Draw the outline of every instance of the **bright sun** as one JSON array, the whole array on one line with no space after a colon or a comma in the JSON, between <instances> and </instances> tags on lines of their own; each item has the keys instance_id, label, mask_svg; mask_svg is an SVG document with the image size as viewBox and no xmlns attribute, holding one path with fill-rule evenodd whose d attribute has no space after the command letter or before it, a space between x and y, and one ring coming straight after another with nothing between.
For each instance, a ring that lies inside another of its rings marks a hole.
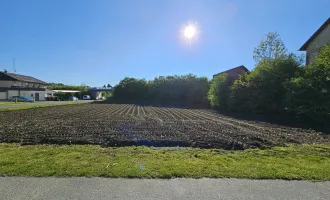
<instances>
[{"instance_id":1,"label":"bright sun","mask_svg":"<svg viewBox=\"0 0 330 200\"><path fill-rule=\"evenodd\" d=\"M184 25L181 30L181 34L184 39L190 41L197 39L198 35L198 28L196 24L194 23L187 23L189 24Z\"/></svg>"},{"instance_id":2,"label":"bright sun","mask_svg":"<svg viewBox=\"0 0 330 200\"><path fill-rule=\"evenodd\" d=\"M185 38L189 39L189 40L194 38L195 36L196 38L196 26L195 26L191 24L190 24L188 25L184 28L184 29L183 33Z\"/></svg>"}]
</instances>

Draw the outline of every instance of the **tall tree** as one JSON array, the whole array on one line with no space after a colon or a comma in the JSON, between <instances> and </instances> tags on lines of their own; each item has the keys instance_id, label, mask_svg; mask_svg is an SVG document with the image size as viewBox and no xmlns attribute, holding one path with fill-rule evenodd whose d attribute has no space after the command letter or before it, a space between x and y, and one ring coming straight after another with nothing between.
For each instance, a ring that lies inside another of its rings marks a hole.
<instances>
[{"instance_id":1,"label":"tall tree","mask_svg":"<svg viewBox=\"0 0 330 200\"><path fill-rule=\"evenodd\" d=\"M279 57L287 54L287 50L278 33L274 32L269 32L266 36L254 50L254 52L253 59L258 63L263 60L274 59L279 58Z\"/></svg>"},{"instance_id":2,"label":"tall tree","mask_svg":"<svg viewBox=\"0 0 330 200\"><path fill-rule=\"evenodd\" d=\"M110 88L113 87L109 84L108 83L107 88Z\"/></svg>"}]
</instances>

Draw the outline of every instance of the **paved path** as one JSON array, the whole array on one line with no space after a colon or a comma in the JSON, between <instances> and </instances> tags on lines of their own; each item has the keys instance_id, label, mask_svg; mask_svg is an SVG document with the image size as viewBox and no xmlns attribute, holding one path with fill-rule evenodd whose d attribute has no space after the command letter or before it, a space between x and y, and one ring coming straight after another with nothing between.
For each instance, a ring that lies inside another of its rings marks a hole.
<instances>
[{"instance_id":1,"label":"paved path","mask_svg":"<svg viewBox=\"0 0 330 200\"><path fill-rule=\"evenodd\" d=\"M4 104L0 104L0 111L1 109L16 108L23 108L34 107L45 106L62 105L67 104L84 103L88 103L94 101L92 100L79 100L75 102L69 101L42 101L38 102L38 101L31 103L19 103L17 104L11 103L8 105Z\"/></svg>"},{"instance_id":2,"label":"paved path","mask_svg":"<svg viewBox=\"0 0 330 200\"><path fill-rule=\"evenodd\" d=\"M0 177L0 200L41 199L45 199L49 200L56 199L102 200L122 200L126 199L139 200L159 199L188 200L199 200L203 199L212 200L218 200L222 199L231 200L247 199L256 200L272 200L276 199L283 200L287 199L292 200L296 199L303 200L330 200L330 182L319 182L315 183L303 181L265 180L217 179L173 179L169 180L149 179L118 179L96 178L32 178L10 177Z\"/></svg>"}]
</instances>

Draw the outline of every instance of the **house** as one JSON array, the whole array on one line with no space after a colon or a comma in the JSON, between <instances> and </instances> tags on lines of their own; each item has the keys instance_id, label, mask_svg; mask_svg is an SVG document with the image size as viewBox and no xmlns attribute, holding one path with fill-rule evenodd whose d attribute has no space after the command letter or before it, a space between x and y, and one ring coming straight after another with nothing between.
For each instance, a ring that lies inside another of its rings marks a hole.
<instances>
[{"instance_id":1,"label":"house","mask_svg":"<svg viewBox=\"0 0 330 200\"><path fill-rule=\"evenodd\" d=\"M239 76L240 75L244 73L249 72L249 71L245 66L241 65L241 66L236 67L225 71L217 74L213 75L213 78L221 74L222 74L226 73L228 78L228 79L232 80L232 81L237 79Z\"/></svg>"},{"instance_id":2,"label":"house","mask_svg":"<svg viewBox=\"0 0 330 200\"><path fill-rule=\"evenodd\" d=\"M318 54L319 48L325 45L326 44L330 44L330 18L328 18L324 24L307 40L299 50L302 51L306 51L306 65L307 65L313 62L316 58Z\"/></svg>"},{"instance_id":3,"label":"house","mask_svg":"<svg viewBox=\"0 0 330 200\"><path fill-rule=\"evenodd\" d=\"M41 100L45 100L45 98L49 92L45 87L49 84L48 83L32 77L30 76L22 75L11 73L10 73L5 70L4 72L0 72L0 100L5 100L13 96L22 96L33 97L36 101Z\"/></svg>"}]
</instances>

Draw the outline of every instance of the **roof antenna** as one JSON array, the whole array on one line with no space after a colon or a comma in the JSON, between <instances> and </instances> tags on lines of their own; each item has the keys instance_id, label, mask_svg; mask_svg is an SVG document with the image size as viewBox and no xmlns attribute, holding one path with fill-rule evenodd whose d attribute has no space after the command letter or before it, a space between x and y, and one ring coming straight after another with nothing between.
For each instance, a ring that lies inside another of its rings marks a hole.
<instances>
[{"instance_id":1,"label":"roof antenna","mask_svg":"<svg viewBox=\"0 0 330 200\"><path fill-rule=\"evenodd\" d=\"M13 67L14 73L16 73L15 64L15 58L13 58Z\"/></svg>"}]
</instances>

